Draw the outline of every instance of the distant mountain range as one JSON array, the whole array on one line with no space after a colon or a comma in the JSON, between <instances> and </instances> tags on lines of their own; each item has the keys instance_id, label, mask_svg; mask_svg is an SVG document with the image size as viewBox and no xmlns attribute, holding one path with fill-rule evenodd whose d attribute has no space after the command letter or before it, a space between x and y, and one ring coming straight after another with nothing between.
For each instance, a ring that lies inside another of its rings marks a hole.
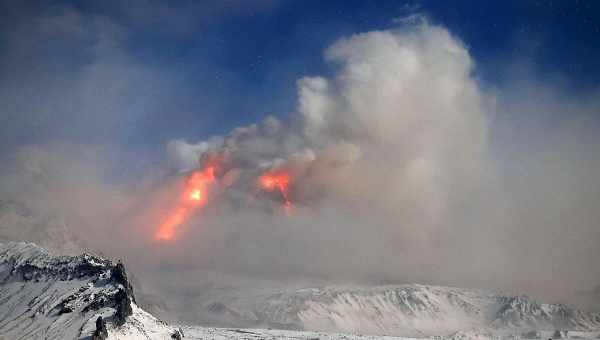
<instances>
[{"instance_id":1,"label":"distant mountain range","mask_svg":"<svg viewBox=\"0 0 600 340\"><path fill-rule=\"evenodd\" d=\"M382 338L386 335L411 337L488 338L534 338L561 337L598 338L600 334L600 314L582 312L564 305L538 303L525 296L504 296L482 291L473 291L455 288L417 285L363 287L333 287L309 288L257 294L234 298L220 298L198 307L222 322L245 327L271 327L285 330L207 328L198 326L170 326L154 317L137 306L133 290L123 264L87 254L76 256L56 256L32 243L10 242L0 244L0 339L175 339L179 338L202 339L266 339L288 338L307 339L367 339ZM356 334L371 334L379 336L364 337ZM322 332L341 332L349 334L327 333Z\"/></svg>"}]
</instances>

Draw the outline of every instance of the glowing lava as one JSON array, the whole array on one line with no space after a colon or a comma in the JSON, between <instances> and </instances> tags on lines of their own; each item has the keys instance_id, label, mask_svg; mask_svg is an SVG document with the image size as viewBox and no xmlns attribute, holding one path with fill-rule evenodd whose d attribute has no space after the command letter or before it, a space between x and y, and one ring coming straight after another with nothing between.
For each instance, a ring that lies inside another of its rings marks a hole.
<instances>
[{"instance_id":1,"label":"glowing lava","mask_svg":"<svg viewBox=\"0 0 600 340\"><path fill-rule=\"evenodd\" d=\"M192 191L189 196L189 199L195 201L200 201L202 197L201 191L197 189L196 189Z\"/></svg>"},{"instance_id":2,"label":"glowing lava","mask_svg":"<svg viewBox=\"0 0 600 340\"><path fill-rule=\"evenodd\" d=\"M291 179L290 174L283 172L277 173L267 173L259 177L259 183L262 188L268 191L278 190L283 198L286 211L289 213L289 208L291 207L291 203L288 192Z\"/></svg>"},{"instance_id":3,"label":"glowing lava","mask_svg":"<svg viewBox=\"0 0 600 340\"><path fill-rule=\"evenodd\" d=\"M212 166L208 166L202 170L194 172L187 178L183 192L174 208L155 232L154 239L160 241L169 241L175 238L178 227L182 225L194 212L198 208L206 204L208 193L208 186L216 180L214 174L215 168Z\"/></svg>"}]
</instances>

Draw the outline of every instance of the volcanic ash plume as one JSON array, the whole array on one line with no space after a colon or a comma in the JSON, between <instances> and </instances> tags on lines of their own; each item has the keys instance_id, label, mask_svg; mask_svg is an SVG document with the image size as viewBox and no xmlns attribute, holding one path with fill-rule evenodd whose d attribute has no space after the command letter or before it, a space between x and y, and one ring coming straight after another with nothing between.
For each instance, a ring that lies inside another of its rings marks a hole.
<instances>
[{"instance_id":1,"label":"volcanic ash plume","mask_svg":"<svg viewBox=\"0 0 600 340\"><path fill-rule=\"evenodd\" d=\"M216 136L197 144L190 144L180 139L170 142L168 150L174 164L184 173L194 163L197 169L185 173L189 181L210 169L215 177L208 194L201 188L199 193L206 201L189 223L178 220L190 213L186 203L179 204L166 224L190 224L189 228L158 228L156 239L169 239L180 230L202 230L204 240L217 230L231 234L218 236L230 248L248 236L247 242L261 238L285 244L294 243L287 251L297 250L298 266L306 257L306 249L318 248L317 253L339 250L341 255L351 248L357 255L368 249L396 253L399 246L429 242L430 235L452 222L450 198L458 202L468 198L471 191L479 187L486 172L486 119L483 96L471 76L472 60L462 44L442 28L423 23L414 27L362 34L338 41L325 52L326 59L335 65L337 72L334 78L308 77L298 80L298 113L286 122L270 116L261 123L237 128L225 136ZM370 252L364 256L365 265L383 255ZM192 187L182 189L182 195L187 196ZM297 238L298 229L304 232Z\"/></svg>"}]
</instances>

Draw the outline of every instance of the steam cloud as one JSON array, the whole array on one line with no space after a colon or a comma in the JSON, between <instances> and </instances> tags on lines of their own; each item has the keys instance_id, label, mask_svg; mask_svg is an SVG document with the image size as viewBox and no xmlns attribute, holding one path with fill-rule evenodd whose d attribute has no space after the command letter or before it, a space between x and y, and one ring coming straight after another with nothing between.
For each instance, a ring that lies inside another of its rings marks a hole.
<instances>
[{"instance_id":1,"label":"steam cloud","mask_svg":"<svg viewBox=\"0 0 600 340\"><path fill-rule=\"evenodd\" d=\"M449 231L455 205L466 204L471 194L494 179L486 158L486 119L485 97L471 77L472 61L464 47L444 29L425 24L406 29L367 33L338 41L326 51L326 58L337 65L338 71L335 78L307 77L298 81L298 118L287 124L269 116L262 124L236 128L232 133L193 145L177 140L171 142L168 149L175 163L187 166L211 154L222 158L224 178L241 177L223 194L231 201L254 202L256 176L266 171L282 169L292 174L290 193L296 209L290 220L261 216L238 205L217 214L218 226L207 226L211 214L202 214L198 219L196 244L208 240L206 247L217 244L210 236L211 232L237 234L235 248L227 247L223 254L211 252L217 262L228 261L252 272L264 267L295 273L338 276L348 272L367 278L379 277L378 273L390 273L389 279L401 279L405 271L432 265L430 256L422 253L438 241L434 235ZM397 261L397 255L404 254L423 254L415 261ZM272 251L270 244L277 244L288 250L289 258ZM253 217L260 220L256 230L253 223L246 225ZM266 253L249 251L258 245ZM251 253L239 255L234 249ZM259 268L251 269L255 262Z\"/></svg>"},{"instance_id":2,"label":"steam cloud","mask_svg":"<svg viewBox=\"0 0 600 340\"><path fill-rule=\"evenodd\" d=\"M325 56L335 70L334 77L306 77L299 80L297 113L284 121L271 116L259 124L235 128L231 133L195 143L176 138L166 146L170 165L184 174L212 156L220 158L219 183L211 190L212 201L179 231L186 235L173 244L153 244L150 235L176 193L183 174L162 182L152 176L141 184L111 183L98 174L111 162L82 146L59 145L34 147L21 150L13 168L2 177L2 197L11 197L56 216L65 216L66 222L84 245L125 259L146 283L159 282L173 269L185 274L204 270L284 281L315 278L329 282L394 283L415 282L513 290L575 303L575 292L593 287L600 281L600 269L594 264L600 250L599 212L596 208L600 186L596 170L600 162L590 146L597 143L597 123L585 113L598 111L598 94L574 94L526 79L499 91L484 90L474 77L474 63L463 43L444 28L422 21L391 30L370 32L341 39L326 50ZM295 208L289 217L280 211L281 200L257 189L255 180L264 172L281 169L291 173L290 193ZM169 275L167 285L153 287L154 291L179 301L199 287L187 287L188 281ZM531 121L567 111L570 124L537 129L539 123L513 125L515 115L533 117ZM12 228L4 217L2 231ZM531 104L543 97L545 105Z\"/></svg>"}]
</instances>

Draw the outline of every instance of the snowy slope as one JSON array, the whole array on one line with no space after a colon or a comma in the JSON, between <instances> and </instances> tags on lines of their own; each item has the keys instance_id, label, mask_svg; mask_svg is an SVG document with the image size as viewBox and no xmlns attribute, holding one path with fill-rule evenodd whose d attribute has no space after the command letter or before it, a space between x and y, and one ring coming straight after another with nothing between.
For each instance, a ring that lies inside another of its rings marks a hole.
<instances>
[{"instance_id":1,"label":"snowy slope","mask_svg":"<svg viewBox=\"0 0 600 340\"><path fill-rule=\"evenodd\" d=\"M132 291L122 266L101 258L87 254L76 256L55 256L32 243L12 242L0 245L0 339L94 339L96 328L96 321L100 315L106 323L107 333L106 339L112 340L163 339L176 339L178 335L185 339L328 339L363 340L381 338L367 336L269 330L254 330L211 328L187 326L176 328L168 325L144 311L135 304Z\"/></svg>"},{"instance_id":2,"label":"snowy slope","mask_svg":"<svg viewBox=\"0 0 600 340\"><path fill-rule=\"evenodd\" d=\"M215 328L195 326L173 326L159 320L136 305L134 295L123 266L93 255L56 256L31 243L13 242L0 245L0 339L94 339L94 334L102 335L96 321L102 317L107 339L175 339L183 334L185 339L401 339L384 335L408 336L418 338L485 339L498 338L539 339L553 337L599 338L600 332L600 315L581 312L563 305L539 304L523 296L513 297L454 288L416 285L368 287L332 287L284 290L277 292L267 289L254 290L254 294L226 298L222 294L218 300L198 307L205 308L217 318L222 317L242 325L269 325L290 330Z\"/></svg>"},{"instance_id":3,"label":"snowy slope","mask_svg":"<svg viewBox=\"0 0 600 340\"><path fill-rule=\"evenodd\" d=\"M90 338L96 329L96 321L100 316L105 320L110 330L123 323L131 323L135 317L144 319L145 324L152 325L147 319L154 319L148 315L141 315L133 302L133 294L122 265L88 254L77 256L53 256L43 249L31 243L12 242L0 245L0 338L11 339L83 339ZM168 333L174 330L157 321L160 330L139 330L130 334L137 335L133 338L141 338L145 332L153 332L160 335L156 339L168 338Z\"/></svg>"},{"instance_id":4,"label":"snowy slope","mask_svg":"<svg viewBox=\"0 0 600 340\"><path fill-rule=\"evenodd\" d=\"M250 296L248 292L239 296L222 297L207 304L203 307L214 315L213 319L222 318L231 324L253 324L257 327L274 327L300 330L327 331L369 334L412 336L418 337L448 335L461 331L480 330L497 334L518 334L533 331L577 330L582 331L600 330L600 314L587 313L559 304L540 304L524 296L505 296L483 291L473 291L455 288L419 285L363 287L330 287L302 289Z\"/></svg>"}]
</instances>

